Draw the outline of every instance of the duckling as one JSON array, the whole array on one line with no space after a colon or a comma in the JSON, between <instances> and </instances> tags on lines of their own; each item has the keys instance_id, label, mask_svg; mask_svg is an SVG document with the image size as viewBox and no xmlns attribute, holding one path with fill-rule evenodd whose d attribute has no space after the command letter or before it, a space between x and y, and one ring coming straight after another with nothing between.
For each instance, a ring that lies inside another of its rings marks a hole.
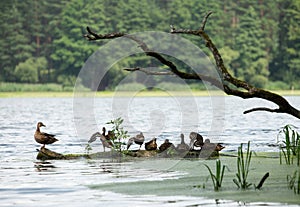
<instances>
[{"instance_id":1,"label":"duckling","mask_svg":"<svg viewBox=\"0 0 300 207\"><path fill-rule=\"evenodd\" d=\"M188 147L190 146L186 144L184 140L184 134L179 135L181 136L181 143L177 145L176 149L179 151L188 151L190 147Z\"/></svg>"},{"instance_id":2,"label":"duckling","mask_svg":"<svg viewBox=\"0 0 300 207\"><path fill-rule=\"evenodd\" d=\"M160 145L162 146L159 147L159 149L161 152L167 150L169 148L175 149L175 147L173 143L169 142L169 139L166 139L164 143Z\"/></svg>"},{"instance_id":3,"label":"duckling","mask_svg":"<svg viewBox=\"0 0 300 207\"><path fill-rule=\"evenodd\" d=\"M157 147L156 138L154 138L148 142L145 143L145 149L149 151L156 150L157 150Z\"/></svg>"},{"instance_id":4,"label":"duckling","mask_svg":"<svg viewBox=\"0 0 300 207\"><path fill-rule=\"evenodd\" d=\"M139 149L139 151L141 147L144 142L145 139L143 134L141 131L139 135L138 133L136 136L129 139L127 145L127 151L133 143L134 142L139 145L140 145Z\"/></svg>"},{"instance_id":5,"label":"duckling","mask_svg":"<svg viewBox=\"0 0 300 207\"><path fill-rule=\"evenodd\" d=\"M191 132L189 136L191 140L190 143L190 149L194 149L195 145L197 147L202 147L204 143L203 142L203 137L199 134L195 132Z\"/></svg>"},{"instance_id":6,"label":"duckling","mask_svg":"<svg viewBox=\"0 0 300 207\"><path fill-rule=\"evenodd\" d=\"M37 127L34 135L35 141L41 144L43 144L42 148L44 148L46 144L51 144L59 140L54 137L56 136L52 134L48 134L40 131L40 127L45 127L47 126L42 123L43 122L38 122L37 125Z\"/></svg>"}]
</instances>

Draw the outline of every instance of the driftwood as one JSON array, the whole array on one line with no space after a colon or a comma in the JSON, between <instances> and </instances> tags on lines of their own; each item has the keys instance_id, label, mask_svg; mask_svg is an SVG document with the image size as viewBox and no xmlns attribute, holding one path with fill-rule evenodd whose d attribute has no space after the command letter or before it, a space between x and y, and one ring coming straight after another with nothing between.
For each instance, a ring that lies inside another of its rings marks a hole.
<instances>
[{"instance_id":1,"label":"driftwood","mask_svg":"<svg viewBox=\"0 0 300 207\"><path fill-rule=\"evenodd\" d=\"M133 35L123 33L119 33L98 34L94 32L88 27L87 28L88 34L84 35L88 40L92 41L104 39L111 39L120 37L124 37L132 40L140 47L143 53L156 59L163 65L168 67L167 71L157 72L153 72L146 69L138 67L132 68L126 68L127 71L140 71L150 75L167 75L174 74L183 79L192 79L209 82L209 83L223 91L228 95L232 95L240 97L244 99L255 98L265 99L276 104L278 108L257 107L245 111L244 114L256 111L263 111L288 114L300 119L300 111L292 106L285 98L277 94L258 88L257 88L246 82L233 77L228 71L218 50L209 36L205 31L205 27L208 17L213 13L209 11L205 16L199 29L198 30L182 29L175 29L175 27L171 25L171 29L170 33L175 34L182 34L193 35L201 38L205 42L205 46L210 50L213 55L218 73L220 77L220 80L205 74L194 73L190 73L179 70L176 65L165 57L149 48L144 42Z\"/></svg>"},{"instance_id":2,"label":"driftwood","mask_svg":"<svg viewBox=\"0 0 300 207\"><path fill-rule=\"evenodd\" d=\"M124 157L127 158L137 157L142 158L198 158L207 159L217 157L219 156L219 151L208 149L184 151L177 151L174 149L161 152L158 150L149 151L145 150L126 150L121 153L117 152L118 151L100 152L88 154L66 154L64 155L60 153L55 152L46 148L42 148L38 150L37 159L42 160L66 160L83 158L90 159L114 158Z\"/></svg>"}]
</instances>

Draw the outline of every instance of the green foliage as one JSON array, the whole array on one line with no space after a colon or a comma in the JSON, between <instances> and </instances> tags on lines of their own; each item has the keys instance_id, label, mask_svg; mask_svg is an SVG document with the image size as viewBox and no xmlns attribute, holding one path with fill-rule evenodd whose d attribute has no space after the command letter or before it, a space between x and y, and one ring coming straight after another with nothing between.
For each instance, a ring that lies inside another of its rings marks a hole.
<instances>
[{"instance_id":1,"label":"green foliage","mask_svg":"<svg viewBox=\"0 0 300 207\"><path fill-rule=\"evenodd\" d=\"M125 84L121 84L117 86L116 90L119 91L140 91L145 89L147 87L140 83L127 83Z\"/></svg>"},{"instance_id":2,"label":"green foliage","mask_svg":"<svg viewBox=\"0 0 300 207\"><path fill-rule=\"evenodd\" d=\"M64 74L59 76L58 77L57 79L58 83L62 84L63 87L74 87L76 80L77 79L76 76L69 75L69 76Z\"/></svg>"},{"instance_id":3,"label":"green foliage","mask_svg":"<svg viewBox=\"0 0 300 207\"><path fill-rule=\"evenodd\" d=\"M92 149L91 144L89 143L87 143L85 149L85 154L88 155L89 155L89 154Z\"/></svg>"},{"instance_id":4,"label":"green foliage","mask_svg":"<svg viewBox=\"0 0 300 207\"><path fill-rule=\"evenodd\" d=\"M240 188L244 190L250 187L252 184L247 181L249 170L250 172L250 164L252 155L252 151L250 151L250 140L247 145L247 148L246 155L244 155L243 148L243 144L238 148L237 167L238 171L236 174L237 179L233 179L233 182Z\"/></svg>"},{"instance_id":5,"label":"green foliage","mask_svg":"<svg viewBox=\"0 0 300 207\"><path fill-rule=\"evenodd\" d=\"M210 176L214 186L214 190L218 192L221 187L222 183L225 170L225 165L221 165L221 161L220 160L216 160L216 172L214 175L213 173L209 166L205 164L204 164L207 168L210 174Z\"/></svg>"},{"instance_id":6,"label":"green foliage","mask_svg":"<svg viewBox=\"0 0 300 207\"><path fill-rule=\"evenodd\" d=\"M286 164L290 165L293 164L294 158L296 158L298 167L300 163L300 135L292 125L286 125L280 131L277 137L279 144L280 142L279 148L280 146L280 164L282 164L282 156L284 157ZM283 140L282 138L283 136Z\"/></svg>"},{"instance_id":7,"label":"green foliage","mask_svg":"<svg viewBox=\"0 0 300 207\"><path fill-rule=\"evenodd\" d=\"M113 135L114 135L111 139L111 140L113 144L113 149L120 152L123 150L122 147L122 146L126 145L126 144L125 140L129 137L128 132L129 131L125 131L123 127L121 126L124 120L120 117L116 119L106 123L107 124L112 124L112 130L111 130Z\"/></svg>"},{"instance_id":8,"label":"green foliage","mask_svg":"<svg viewBox=\"0 0 300 207\"><path fill-rule=\"evenodd\" d=\"M52 83L44 84L34 84L16 83L1 83L0 81L0 92L40 92L44 91L55 92L69 91L73 91L73 88L66 88L68 87L63 88L62 85Z\"/></svg>"},{"instance_id":9,"label":"green foliage","mask_svg":"<svg viewBox=\"0 0 300 207\"><path fill-rule=\"evenodd\" d=\"M24 62L18 64L15 69L15 75L17 80L24 83L36 83L38 80L38 72L36 66L35 68L35 63L34 59L30 58L31 59L28 59Z\"/></svg>"},{"instance_id":10,"label":"green foliage","mask_svg":"<svg viewBox=\"0 0 300 207\"><path fill-rule=\"evenodd\" d=\"M265 88L269 90L288 90L290 89L288 84L281 81L273 81L275 82L270 81L266 84Z\"/></svg>"},{"instance_id":11,"label":"green foliage","mask_svg":"<svg viewBox=\"0 0 300 207\"><path fill-rule=\"evenodd\" d=\"M291 176L292 175L287 175L287 179L288 187L289 189L294 190L295 195L296 194L300 194L300 173L299 171L295 171L293 175Z\"/></svg>"},{"instance_id":12,"label":"green foliage","mask_svg":"<svg viewBox=\"0 0 300 207\"><path fill-rule=\"evenodd\" d=\"M254 75L251 79L250 77L249 83L253 85L258 88L264 88L268 81L267 77L266 77L262 75Z\"/></svg>"},{"instance_id":13,"label":"green foliage","mask_svg":"<svg viewBox=\"0 0 300 207\"><path fill-rule=\"evenodd\" d=\"M300 12L299 14L300 4L298 0L258 1L221 1L201 0L201 3L193 0L156 1L140 0L125 0L115 1L105 0L97 1L75 0L64 1L59 0L41 1L25 0L21 1L0 1L0 8L0 80L8 82L32 82L47 83L51 82L60 83L67 87L71 87L69 76L74 79L87 59L106 41L89 43L82 37L86 32L85 27L89 26L95 31L100 33L119 32L168 31L171 23L177 28L198 29L204 14L208 11L213 10L205 29L220 50L224 61L230 72L237 77L247 81L258 87L267 87L279 89L300 88L300 40ZM121 69L125 67L151 67L159 65L151 58L139 57L131 57L122 64L109 70L98 88L102 90L115 88L128 74ZM43 68L38 69L37 79L35 69L28 66L28 60L43 58L47 60ZM183 35L204 50L210 56L211 54L197 36ZM94 90L98 87L90 80L81 80L84 85ZM145 84L143 78L138 74L132 79L131 83ZM161 77L151 77L153 83L167 82ZM105 57L99 57L104 61L111 61L108 53ZM20 72L15 73L17 67ZM179 63L180 69L184 68Z\"/></svg>"}]
</instances>

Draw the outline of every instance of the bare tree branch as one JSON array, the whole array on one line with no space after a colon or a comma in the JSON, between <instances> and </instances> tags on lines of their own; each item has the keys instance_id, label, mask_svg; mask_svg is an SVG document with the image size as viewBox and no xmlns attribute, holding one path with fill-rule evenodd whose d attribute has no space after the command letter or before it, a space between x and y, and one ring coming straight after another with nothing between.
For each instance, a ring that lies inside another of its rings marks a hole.
<instances>
[{"instance_id":1,"label":"bare tree branch","mask_svg":"<svg viewBox=\"0 0 300 207\"><path fill-rule=\"evenodd\" d=\"M88 39L90 41L102 39L111 39L124 36L126 34L122 33L114 33L102 34L98 34L94 32L88 27L86 27L87 30L89 34L85 34L84 37Z\"/></svg>"},{"instance_id":2,"label":"bare tree branch","mask_svg":"<svg viewBox=\"0 0 300 207\"><path fill-rule=\"evenodd\" d=\"M245 114L256 111L266 111L271 112L280 113L279 109L272 109L264 107L258 107L256 108L250 109L243 112Z\"/></svg>"},{"instance_id":3,"label":"bare tree branch","mask_svg":"<svg viewBox=\"0 0 300 207\"><path fill-rule=\"evenodd\" d=\"M201 25L200 30L202 30L202 32L205 28L206 23L208 18L212 13L212 11L209 11L205 16L203 19L202 23L202 27Z\"/></svg>"},{"instance_id":4,"label":"bare tree branch","mask_svg":"<svg viewBox=\"0 0 300 207\"><path fill-rule=\"evenodd\" d=\"M267 100L276 104L279 107L276 109L272 109L261 107L250 109L244 112L244 114L256 111L264 111L289 114L300 119L300 111L289 104L285 98L277 94L261 89L257 88L246 82L233 77L228 71L218 50L208 35L204 30L208 18L213 12L209 12L203 17L202 24L199 30L181 29L177 29L172 25L170 25L170 33L175 34L186 34L198 36L205 42L205 46L212 52L217 67L217 71L222 81L220 81L213 77L202 74L182 72L178 69L176 65L157 52L153 51L140 39L133 35L129 35L124 33L120 33L98 34L94 32L88 27L87 28L88 34L84 35L90 41L102 39L110 39L124 36L136 42L146 55L154 58L164 65L168 67L169 72L152 72L142 68L126 68L127 71L140 71L150 75L169 75L174 74L183 79L192 79L206 81L222 90L227 94L237 96L245 99L252 98L259 98Z\"/></svg>"},{"instance_id":5,"label":"bare tree branch","mask_svg":"<svg viewBox=\"0 0 300 207\"><path fill-rule=\"evenodd\" d=\"M132 72L136 71L140 71L143 72L148 75L175 75L175 74L171 72L155 71L150 71L147 69L142 68L138 67L134 68L124 68L124 70Z\"/></svg>"}]
</instances>

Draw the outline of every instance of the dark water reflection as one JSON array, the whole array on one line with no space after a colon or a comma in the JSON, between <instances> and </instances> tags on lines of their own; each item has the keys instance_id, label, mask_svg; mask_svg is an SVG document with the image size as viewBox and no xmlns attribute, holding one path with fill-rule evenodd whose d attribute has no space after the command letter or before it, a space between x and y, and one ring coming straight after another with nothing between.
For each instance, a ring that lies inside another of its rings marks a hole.
<instances>
[{"instance_id":1,"label":"dark water reflection","mask_svg":"<svg viewBox=\"0 0 300 207\"><path fill-rule=\"evenodd\" d=\"M6 98L0 100L0 206L111 206L192 206L215 206L217 202L221 206L239 206L237 202L207 199L199 197L143 195L136 196L119 194L112 192L91 189L86 186L94 184L137 182L141 180L153 180L176 179L186 175L181 172L168 170L168 166L163 166L154 170L149 169L137 168L134 162L118 163L111 160L84 160L86 159L63 161L56 160L42 162L36 160L37 150L40 146L33 140L33 135L37 121L42 121L48 126L44 130L57 135L59 141L48 148L61 153L84 153L85 144L91 134L78 138L74 120L72 98ZM131 135L143 130L147 140L157 135L159 144L166 138L175 143L179 143L179 134L183 131L188 142L188 132L197 131L214 141L223 143L226 147L223 151L235 151L240 143L251 140L253 151L277 151L276 139L279 129L288 123L300 127L299 120L287 115L262 112L243 115L243 111L254 106L262 106L267 104L260 100L247 101L228 96L224 100L224 111L218 112L212 105L209 97L196 97L197 114L194 107L189 107L190 98L183 98L179 101L169 97L146 98L141 97L130 101L130 105L126 111L129 120L124 125ZM114 116L126 113L119 108L120 112L112 106L114 101L110 98L96 98L94 112L98 115L94 124L101 127ZM300 107L300 97L287 97L295 107ZM219 120L222 125L218 128L212 128L212 120ZM102 150L100 143L94 143L93 152ZM280 204L256 203L251 206L262 205L280 206Z\"/></svg>"}]
</instances>

